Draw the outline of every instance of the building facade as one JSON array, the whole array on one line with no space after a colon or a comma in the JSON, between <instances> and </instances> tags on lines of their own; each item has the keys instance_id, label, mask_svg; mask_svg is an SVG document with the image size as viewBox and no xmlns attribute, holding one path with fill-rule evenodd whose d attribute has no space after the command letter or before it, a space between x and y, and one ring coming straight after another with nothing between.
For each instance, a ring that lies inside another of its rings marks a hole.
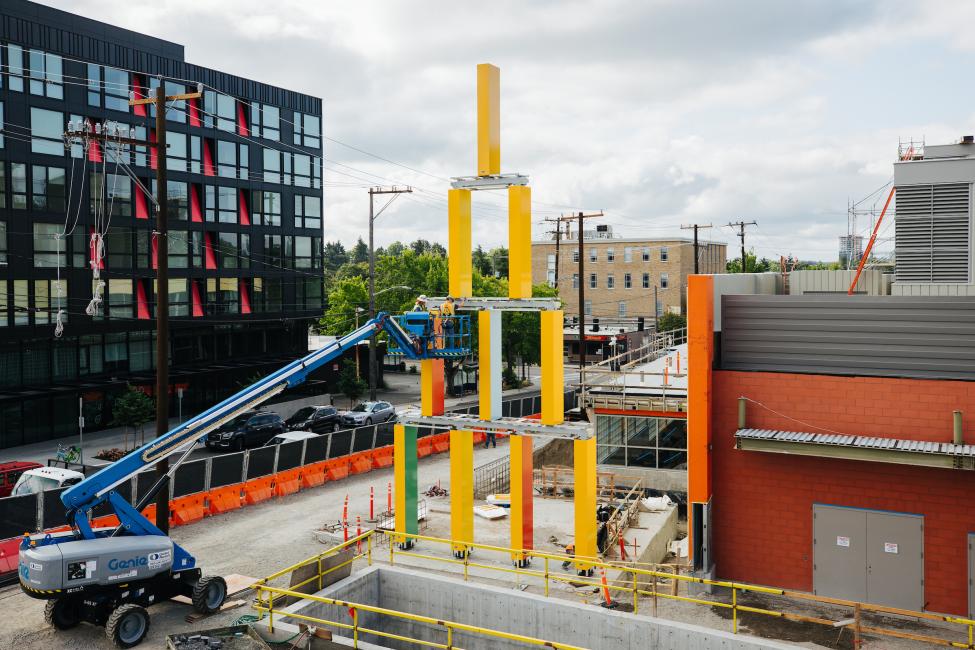
<instances>
[{"instance_id":1,"label":"building facade","mask_svg":"<svg viewBox=\"0 0 975 650\"><path fill-rule=\"evenodd\" d=\"M585 312L587 316L617 320L642 318L649 319L668 313L685 314L686 277L694 272L694 247L692 239L678 238L651 239L617 237L610 226L602 225L591 231L584 231L583 252L584 256ZM555 239L532 242L532 279L535 284L546 283L558 287L567 315L578 314L579 272L577 230L563 237L558 247ZM699 273L725 273L726 244L702 240L698 246Z\"/></svg>"},{"instance_id":2,"label":"building facade","mask_svg":"<svg viewBox=\"0 0 975 650\"><path fill-rule=\"evenodd\" d=\"M155 141L155 107L127 105L130 98L151 97L161 82L169 95L202 89L203 98L173 102L167 112L171 405L186 413L231 393L257 374L307 350L307 322L320 314L322 298L322 100L185 62L182 46L22 0L9 0L0 11L0 277L0 446L8 447L77 433L80 407L89 431L110 425L112 399L129 384L151 393L155 365L154 282L156 261L154 199L157 154L153 148L84 140L66 146L62 135L69 127L124 134L141 141Z\"/></svg>"}]
</instances>

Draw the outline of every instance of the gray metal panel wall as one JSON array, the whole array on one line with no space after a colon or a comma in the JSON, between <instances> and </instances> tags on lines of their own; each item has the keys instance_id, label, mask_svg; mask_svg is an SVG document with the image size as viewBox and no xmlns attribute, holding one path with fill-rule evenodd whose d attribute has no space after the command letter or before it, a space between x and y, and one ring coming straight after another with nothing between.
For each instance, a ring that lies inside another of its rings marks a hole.
<instances>
[{"instance_id":1,"label":"gray metal panel wall","mask_svg":"<svg viewBox=\"0 0 975 650\"><path fill-rule=\"evenodd\" d=\"M928 296L852 296L810 295L792 296L725 295L722 299L721 369L736 370L975 380L975 297L960 296L948 298Z\"/></svg>"}]
</instances>

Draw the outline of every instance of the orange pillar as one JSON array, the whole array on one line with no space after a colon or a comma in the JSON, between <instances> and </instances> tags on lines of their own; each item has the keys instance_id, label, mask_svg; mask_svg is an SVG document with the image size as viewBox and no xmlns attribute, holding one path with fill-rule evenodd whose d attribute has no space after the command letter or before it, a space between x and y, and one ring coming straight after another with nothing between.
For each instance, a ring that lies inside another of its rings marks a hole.
<instances>
[{"instance_id":1,"label":"orange pillar","mask_svg":"<svg viewBox=\"0 0 975 650\"><path fill-rule=\"evenodd\" d=\"M693 538L694 524L693 520L694 504L709 504L712 494L710 445L711 441L712 370L714 331L714 320L713 277L709 275L692 275L688 277L687 317L688 346L687 359L688 394L687 439L688 454L687 458L688 502L688 530L691 537L689 544L692 562L696 544Z\"/></svg>"}]
</instances>

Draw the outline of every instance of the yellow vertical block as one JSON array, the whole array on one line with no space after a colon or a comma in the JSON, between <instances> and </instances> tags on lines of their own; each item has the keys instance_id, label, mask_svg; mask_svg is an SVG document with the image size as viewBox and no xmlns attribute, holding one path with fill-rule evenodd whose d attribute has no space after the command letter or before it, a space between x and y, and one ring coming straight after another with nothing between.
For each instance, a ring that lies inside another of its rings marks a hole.
<instances>
[{"instance_id":1,"label":"yellow vertical block","mask_svg":"<svg viewBox=\"0 0 975 650\"><path fill-rule=\"evenodd\" d=\"M502 367L501 344L501 313L495 310L487 309L478 312L478 352L479 374L479 416L481 420L491 420L500 418L502 414Z\"/></svg>"},{"instance_id":2,"label":"yellow vertical block","mask_svg":"<svg viewBox=\"0 0 975 650\"><path fill-rule=\"evenodd\" d=\"M405 426L401 424L394 424L394 529L399 532L406 532L406 495L406 459Z\"/></svg>"},{"instance_id":3,"label":"yellow vertical block","mask_svg":"<svg viewBox=\"0 0 975 650\"><path fill-rule=\"evenodd\" d=\"M471 191L463 189L450 189L448 193L448 256L449 294L454 297L468 298L472 296L472 242L471 205Z\"/></svg>"},{"instance_id":4,"label":"yellow vertical block","mask_svg":"<svg viewBox=\"0 0 975 650\"><path fill-rule=\"evenodd\" d=\"M541 311L541 420L542 424L553 425L561 424L564 420L564 368L563 345L563 310Z\"/></svg>"},{"instance_id":5,"label":"yellow vertical block","mask_svg":"<svg viewBox=\"0 0 975 650\"><path fill-rule=\"evenodd\" d=\"M575 551L577 557L595 557L597 553L597 523L596 519L597 497L597 472L596 439L594 437L584 440L573 441L574 461L574 483ZM576 567L580 572L593 566L584 562L576 562Z\"/></svg>"},{"instance_id":6,"label":"yellow vertical block","mask_svg":"<svg viewBox=\"0 0 975 650\"><path fill-rule=\"evenodd\" d=\"M420 361L421 405L421 414L426 417L444 414L444 359L426 359Z\"/></svg>"},{"instance_id":7,"label":"yellow vertical block","mask_svg":"<svg viewBox=\"0 0 975 650\"><path fill-rule=\"evenodd\" d=\"M509 298L532 298L531 199L531 188L527 186L511 186L508 191L509 209L509 251L508 255L509 285Z\"/></svg>"},{"instance_id":8,"label":"yellow vertical block","mask_svg":"<svg viewBox=\"0 0 975 650\"><path fill-rule=\"evenodd\" d=\"M500 71L498 67L486 63L477 65L477 145L478 151L476 176L499 175L501 167L500 162Z\"/></svg>"},{"instance_id":9,"label":"yellow vertical block","mask_svg":"<svg viewBox=\"0 0 975 650\"><path fill-rule=\"evenodd\" d=\"M523 497L524 493L523 478L523 446L520 435L509 435L510 455L509 477L510 506L509 510L510 530L510 548L517 551L524 549L523 538ZM515 562L522 560L522 555L518 553L512 553L512 558Z\"/></svg>"},{"instance_id":10,"label":"yellow vertical block","mask_svg":"<svg viewBox=\"0 0 975 650\"><path fill-rule=\"evenodd\" d=\"M450 492L451 504L450 508L452 548L458 557L464 557L469 551L469 543L473 542L474 515L473 508L473 432L469 430L452 430L449 435L450 443Z\"/></svg>"}]
</instances>

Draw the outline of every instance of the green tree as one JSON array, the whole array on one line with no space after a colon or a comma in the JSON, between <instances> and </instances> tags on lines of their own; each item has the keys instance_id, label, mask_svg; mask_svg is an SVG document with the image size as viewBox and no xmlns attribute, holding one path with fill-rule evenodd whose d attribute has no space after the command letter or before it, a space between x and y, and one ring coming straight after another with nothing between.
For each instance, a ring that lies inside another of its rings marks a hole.
<instances>
[{"instance_id":1,"label":"green tree","mask_svg":"<svg viewBox=\"0 0 975 650\"><path fill-rule=\"evenodd\" d=\"M780 266L779 262L770 260L767 258L758 259L753 249L750 251L746 252L746 272L753 273L776 272L780 272ZM726 262L726 271L729 273L741 273L741 258L737 257Z\"/></svg>"},{"instance_id":2,"label":"green tree","mask_svg":"<svg viewBox=\"0 0 975 650\"><path fill-rule=\"evenodd\" d=\"M369 248L360 236L357 241L351 252L350 261L354 263L367 263L369 258Z\"/></svg>"},{"instance_id":3,"label":"green tree","mask_svg":"<svg viewBox=\"0 0 975 650\"><path fill-rule=\"evenodd\" d=\"M504 247L497 247L492 249L487 253L491 261L491 265L493 273L496 277L508 278L508 249Z\"/></svg>"},{"instance_id":4,"label":"green tree","mask_svg":"<svg viewBox=\"0 0 975 650\"><path fill-rule=\"evenodd\" d=\"M399 241L395 241L385 248L384 255L398 256L402 254L405 248L403 244Z\"/></svg>"},{"instance_id":5,"label":"green tree","mask_svg":"<svg viewBox=\"0 0 975 650\"><path fill-rule=\"evenodd\" d=\"M341 242L337 241L333 242L325 242L323 249L323 265L325 270L334 272L348 261L348 254L345 248Z\"/></svg>"},{"instance_id":6,"label":"green tree","mask_svg":"<svg viewBox=\"0 0 975 650\"><path fill-rule=\"evenodd\" d=\"M368 293L366 281L359 277L351 277L338 280L328 295L328 307L320 321L321 330L326 334L340 336L349 333L355 328L356 308L366 308L368 304ZM360 325L363 320L360 314Z\"/></svg>"},{"instance_id":7,"label":"green tree","mask_svg":"<svg viewBox=\"0 0 975 650\"><path fill-rule=\"evenodd\" d=\"M539 364L541 360L540 321L540 314L536 312L505 312L502 317L502 356L506 366L509 370L513 370L516 360L520 359L522 366L522 377L525 378L525 368L529 365ZM537 298L546 297L558 297L558 291L546 283L533 285L533 296Z\"/></svg>"},{"instance_id":8,"label":"green tree","mask_svg":"<svg viewBox=\"0 0 975 650\"><path fill-rule=\"evenodd\" d=\"M492 263L486 252L483 249L479 244L472 254L472 264L473 268L483 275L493 275L492 270Z\"/></svg>"},{"instance_id":9,"label":"green tree","mask_svg":"<svg viewBox=\"0 0 975 650\"><path fill-rule=\"evenodd\" d=\"M657 331L663 332L678 329L686 328L686 317L682 315L668 312L660 316L657 322Z\"/></svg>"},{"instance_id":10,"label":"green tree","mask_svg":"<svg viewBox=\"0 0 975 650\"><path fill-rule=\"evenodd\" d=\"M142 435L142 440L144 444L144 425L155 418L155 401L144 393L128 385L126 392L115 400L112 408L113 414L112 426L124 427L131 430L133 447L135 446L137 429ZM128 450L127 434L123 433L123 447Z\"/></svg>"},{"instance_id":11,"label":"green tree","mask_svg":"<svg viewBox=\"0 0 975 650\"><path fill-rule=\"evenodd\" d=\"M338 378L337 384L338 390L350 400L350 407L354 405L356 400L363 395L368 388L367 382L356 374L355 363L347 358L344 362Z\"/></svg>"}]
</instances>

